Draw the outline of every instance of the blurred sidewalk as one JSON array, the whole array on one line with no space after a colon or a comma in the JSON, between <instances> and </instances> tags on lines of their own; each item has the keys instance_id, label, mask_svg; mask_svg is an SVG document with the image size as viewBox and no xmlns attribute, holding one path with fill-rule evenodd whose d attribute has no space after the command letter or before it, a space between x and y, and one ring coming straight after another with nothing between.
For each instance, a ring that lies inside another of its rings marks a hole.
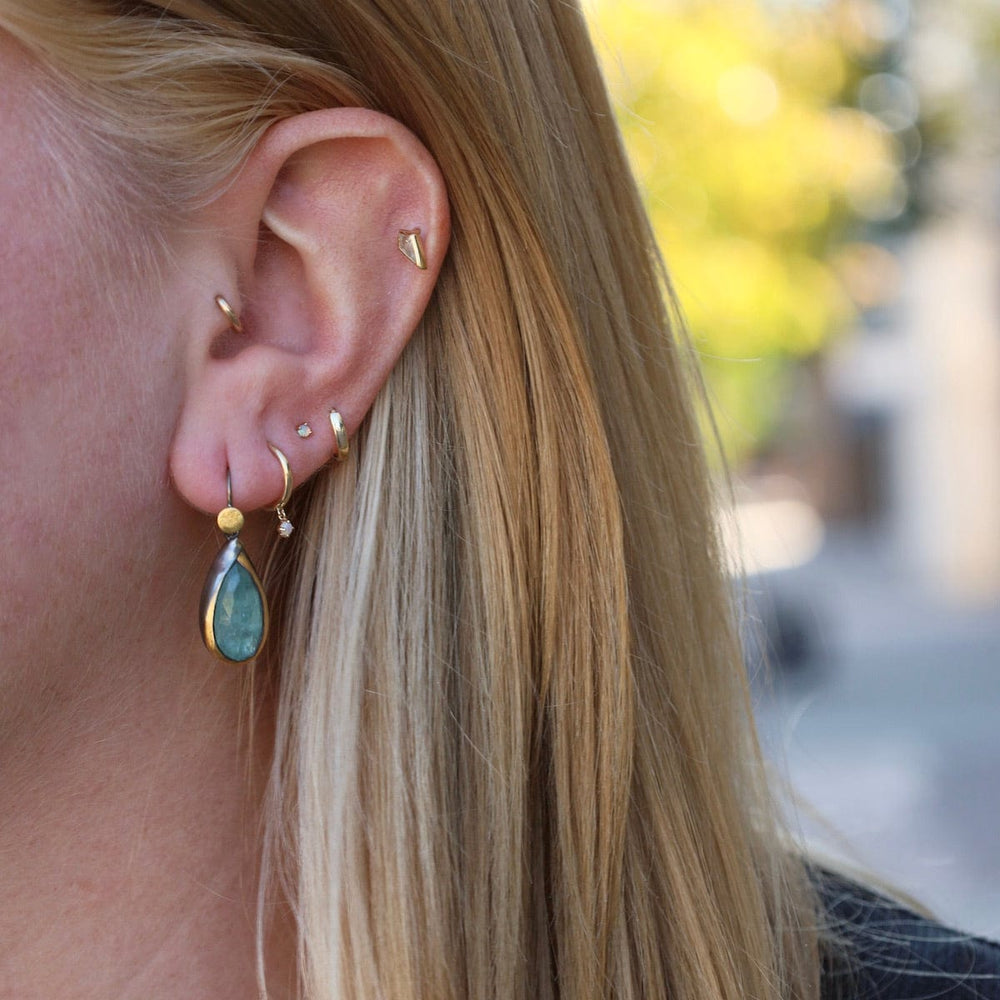
<instances>
[{"instance_id":1,"label":"blurred sidewalk","mask_svg":"<svg viewBox=\"0 0 1000 1000\"><path fill-rule=\"evenodd\" d=\"M942 919L970 931L1000 938L1000 608L952 609L921 590L876 535L833 530L816 558L802 567L750 579L751 596L761 618L773 620L775 608L792 638L789 652L801 654L801 662L774 666L768 682L754 681L758 716L766 751L797 792L829 827L800 811L799 824L810 843L882 877L920 899Z\"/></svg>"}]
</instances>

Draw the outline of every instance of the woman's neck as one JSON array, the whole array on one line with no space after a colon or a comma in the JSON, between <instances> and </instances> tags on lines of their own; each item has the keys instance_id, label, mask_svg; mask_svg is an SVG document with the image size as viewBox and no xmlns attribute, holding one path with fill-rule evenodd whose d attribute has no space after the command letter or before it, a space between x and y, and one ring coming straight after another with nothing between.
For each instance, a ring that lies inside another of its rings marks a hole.
<instances>
[{"instance_id":1,"label":"woman's neck","mask_svg":"<svg viewBox=\"0 0 1000 1000\"><path fill-rule=\"evenodd\" d=\"M54 692L0 739L0 901L0 996L19 1000L164 998L243 1000L257 995L254 967L260 793L268 740L258 739L253 760L246 751L248 729L240 669L214 663L197 645L185 643L174 660L123 664L116 671L89 671L71 693ZM285 997L289 964L278 960L271 997Z\"/></svg>"}]
</instances>

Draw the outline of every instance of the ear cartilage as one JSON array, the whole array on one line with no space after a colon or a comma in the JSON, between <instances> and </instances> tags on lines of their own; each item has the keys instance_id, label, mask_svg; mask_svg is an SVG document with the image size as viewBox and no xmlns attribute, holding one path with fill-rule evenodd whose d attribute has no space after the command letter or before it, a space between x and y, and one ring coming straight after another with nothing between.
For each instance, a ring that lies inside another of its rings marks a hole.
<instances>
[{"instance_id":1,"label":"ear cartilage","mask_svg":"<svg viewBox=\"0 0 1000 1000\"><path fill-rule=\"evenodd\" d=\"M426 270L427 265L420 237L420 228L410 230L400 230L398 236L398 250L419 269Z\"/></svg>"}]
</instances>

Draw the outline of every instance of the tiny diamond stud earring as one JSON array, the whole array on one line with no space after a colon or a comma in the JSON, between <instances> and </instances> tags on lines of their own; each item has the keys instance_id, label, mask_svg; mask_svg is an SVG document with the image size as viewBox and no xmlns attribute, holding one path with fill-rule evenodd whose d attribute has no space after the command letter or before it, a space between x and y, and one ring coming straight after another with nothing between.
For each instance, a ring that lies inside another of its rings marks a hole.
<instances>
[{"instance_id":1,"label":"tiny diamond stud earring","mask_svg":"<svg viewBox=\"0 0 1000 1000\"><path fill-rule=\"evenodd\" d=\"M303 439L309 438L313 432L309 422L303 422L296 428L296 432L299 437Z\"/></svg>"}]
</instances>

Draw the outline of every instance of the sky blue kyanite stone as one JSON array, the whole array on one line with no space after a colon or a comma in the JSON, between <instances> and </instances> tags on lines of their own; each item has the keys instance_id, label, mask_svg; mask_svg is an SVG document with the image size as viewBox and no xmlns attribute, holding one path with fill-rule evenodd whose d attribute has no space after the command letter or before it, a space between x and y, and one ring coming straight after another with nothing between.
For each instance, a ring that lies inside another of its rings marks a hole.
<instances>
[{"instance_id":1,"label":"sky blue kyanite stone","mask_svg":"<svg viewBox=\"0 0 1000 1000\"><path fill-rule=\"evenodd\" d=\"M216 601L213 626L216 646L225 657L234 661L242 661L252 658L257 652L263 639L264 617L263 599L258 587L250 573L238 562L234 562L223 579Z\"/></svg>"}]
</instances>

